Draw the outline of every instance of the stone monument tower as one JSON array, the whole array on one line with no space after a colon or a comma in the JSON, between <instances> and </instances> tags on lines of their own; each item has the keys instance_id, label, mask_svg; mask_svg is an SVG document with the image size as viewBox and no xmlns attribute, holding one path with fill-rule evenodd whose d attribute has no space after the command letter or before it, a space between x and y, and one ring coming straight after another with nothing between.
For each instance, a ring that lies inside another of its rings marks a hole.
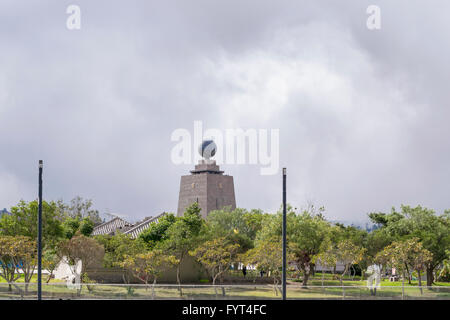
<instances>
[{"instance_id":1,"label":"stone monument tower","mask_svg":"<svg viewBox=\"0 0 450 320\"><path fill-rule=\"evenodd\" d=\"M204 140L199 148L199 154L203 157L191 172L191 175L186 175L181 177L177 216L182 216L186 208L190 206L192 203L197 202L201 209L202 218L206 218L210 211L220 209L226 206L230 206L232 210L236 208L233 177L223 174L224 172L220 170L215 160L209 160L216 152L216 144L211 140Z\"/></svg>"}]
</instances>

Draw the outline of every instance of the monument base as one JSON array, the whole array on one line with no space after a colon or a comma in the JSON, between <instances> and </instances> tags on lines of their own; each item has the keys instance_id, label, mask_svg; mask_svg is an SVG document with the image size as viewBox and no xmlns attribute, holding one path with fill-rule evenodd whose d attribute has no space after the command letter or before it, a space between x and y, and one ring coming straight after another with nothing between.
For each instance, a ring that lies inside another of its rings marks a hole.
<instances>
[{"instance_id":1,"label":"monument base","mask_svg":"<svg viewBox=\"0 0 450 320\"><path fill-rule=\"evenodd\" d=\"M188 206L196 202L198 203L201 209L201 216L206 219L210 211L214 210L218 210L230 205L231 209L236 209L235 193L234 188L233 176L224 175L214 160L200 160L198 165L195 166L195 170L191 170L191 175L182 176L181 179L177 216L182 216Z\"/></svg>"}]
</instances>

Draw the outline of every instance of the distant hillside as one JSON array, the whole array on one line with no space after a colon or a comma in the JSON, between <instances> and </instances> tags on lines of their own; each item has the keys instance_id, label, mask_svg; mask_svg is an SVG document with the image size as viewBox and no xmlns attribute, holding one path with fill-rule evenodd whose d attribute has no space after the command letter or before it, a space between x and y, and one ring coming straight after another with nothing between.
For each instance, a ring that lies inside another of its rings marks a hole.
<instances>
[{"instance_id":1,"label":"distant hillside","mask_svg":"<svg viewBox=\"0 0 450 320\"><path fill-rule=\"evenodd\" d=\"M356 228L370 232L379 228L380 227L371 222L359 222L344 220L331 220L332 223L339 223L344 225L345 226L352 226Z\"/></svg>"}]
</instances>

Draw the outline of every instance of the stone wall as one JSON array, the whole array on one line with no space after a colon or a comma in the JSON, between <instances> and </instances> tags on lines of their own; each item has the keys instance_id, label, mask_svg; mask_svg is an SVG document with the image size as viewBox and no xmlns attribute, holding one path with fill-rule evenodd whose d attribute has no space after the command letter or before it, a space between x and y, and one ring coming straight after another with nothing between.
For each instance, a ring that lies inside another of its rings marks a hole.
<instances>
[{"instance_id":1,"label":"stone wall","mask_svg":"<svg viewBox=\"0 0 450 320\"><path fill-rule=\"evenodd\" d=\"M188 256L182 261L180 275L182 284L191 283L198 283L202 279L210 279L206 271L193 257ZM124 283L123 276L123 270L119 268L111 268L97 267L88 269L87 272L89 278L99 283ZM176 268L172 268L163 274L157 281L157 283L177 283L176 276ZM142 283L141 281L133 277L131 283Z\"/></svg>"}]
</instances>

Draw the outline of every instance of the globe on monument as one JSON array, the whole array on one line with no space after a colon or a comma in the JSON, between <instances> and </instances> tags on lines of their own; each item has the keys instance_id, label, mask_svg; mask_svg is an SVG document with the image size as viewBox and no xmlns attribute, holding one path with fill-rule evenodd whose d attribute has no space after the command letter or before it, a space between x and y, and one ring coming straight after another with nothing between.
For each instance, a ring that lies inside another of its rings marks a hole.
<instances>
[{"instance_id":1,"label":"globe on monument","mask_svg":"<svg viewBox=\"0 0 450 320\"><path fill-rule=\"evenodd\" d=\"M206 159L208 159L214 156L216 152L217 147L213 140L205 140L200 144L199 148L199 152L202 157Z\"/></svg>"}]
</instances>

